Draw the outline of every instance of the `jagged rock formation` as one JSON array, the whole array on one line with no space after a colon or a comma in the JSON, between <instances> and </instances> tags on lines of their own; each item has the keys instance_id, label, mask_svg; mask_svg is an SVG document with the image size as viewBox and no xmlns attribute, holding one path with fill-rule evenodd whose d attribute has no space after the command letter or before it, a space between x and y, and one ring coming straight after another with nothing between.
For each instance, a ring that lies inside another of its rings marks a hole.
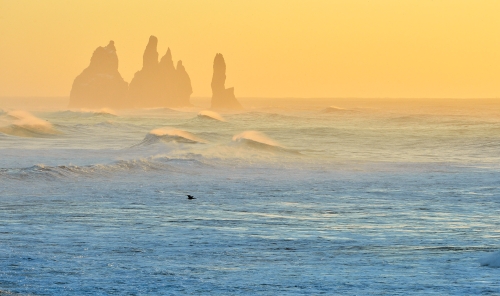
<instances>
[{"instance_id":1,"label":"jagged rock formation","mask_svg":"<svg viewBox=\"0 0 500 296\"><path fill-rule=\"evenodd\" d=\"M101 108L105 107L114 108L119 108L127 106L127 96L128 84L123 79L118 71L118 58L116 53L116 49L114 45L114 41L110 41L106 47L98 47L94 52L91 58L90 65L78 76L74 80L70 94L70 107L84 108Z\"/></svg>"},{"instance_id":2,"label":"jagged rock formation","mask_svg":"<svg viewBox=\"0 0 500 296\"><path fill-rule=\"evenodd\" d=\"M235 97L233 87L227 89L225 88L226 72L226 65L222 54L217 53L214 60L213 70L213 76L211 84L212 94L211 109L232 109L234 110L243 109L242 105L238 101Z\"/></svg>"},{"instance_id":3,"label":"jagged rock formation","mask_svg":"<svg viewBox=\"0 0 500 296\"><path fill-rule=\"evenodd\" d=\"M176 94L177 102L182 105L186 105L189 104L190 95L193 93L192 89L191 82L190 78L183 65L180 59L177 64L176 73L175 78L176 76Z\"/></svg>"},{"instance_id":4,"label":"jagged rock formation","mask_svg":"<svg viewBox=\"0 0 500 296\"><path fill-rule=\"evenodd\" d=\"M135 74L129 86L123 79L118 71L118 60L113 40L105 47L98 47L92 56L90 64L74 81L70 96L70 107L89 108L101 108L105 107L118 108L137 107L141 108L158 107L170 107L189 106L192 92L191 80L180 60L175 69L170 48L158 63L157 47L158 39L151 35L143 55L143 68Z\"/></svg>"},{"instance_id":5,"label":"jagged rock formation","mask_svg":"<svg viewBox=\"0 0 500 296\"><path fill-rule=\"evenodd\" d=\"M177 96L176 91L176 70L174 65L170 48L168 48L167 52L161 59L159 64L160 70L160 74L164 83L162 89L163 97L162 95L164 101L174 100ZM189 100L188 103L189 105Z\"/></svg>"},{"instance_id":6,"label":"jagged rock formation","mask_svg":"<svg viewBox=\"0 0 500 296\"><path fill-rule=\"evenodd\" d=\"M129 96L132 103L135 107L160 107L162 99L161 78L158 58L157 45L158 41L155 36L150 36L149 41L143 55L143 66L140 71L136 72L129 86Z\"/></svg>"},{"instance_id":7,"label":"jagged rock formation","mask_svg":"<svg viewBox=\"0 0 500 296\"><path fill-rule=\"evenodd\" d=\"M135 107L165 107L186 106L190 104L189 99L192 92L191 83L189 76L183 66L180 60L175 70L171 52L169 48L167 52L158 63L158 57L157 46L158 40L155 36L151 36L143 56L143 68L135 74L129 88L129 96Z\"/></svg>"}]
</instances>

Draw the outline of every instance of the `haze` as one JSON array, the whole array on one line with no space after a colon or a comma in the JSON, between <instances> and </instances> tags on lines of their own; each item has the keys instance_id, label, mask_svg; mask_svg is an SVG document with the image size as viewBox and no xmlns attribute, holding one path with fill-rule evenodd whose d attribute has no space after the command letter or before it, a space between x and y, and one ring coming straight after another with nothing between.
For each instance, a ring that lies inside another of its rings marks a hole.
<instances>
[{"instance_id":1,"label":"haze","mask_svg":"<svg viewBox=\"0 0 500 296\"><path fill-rule=\"evenodd\" d=\"M104 46L111 40L115 40L119 61L119 70L126 81L130 82L135 72L141 69L143 51L150 35L156 35L161 40L158 49L162 56L170 46L175 61L181 59L192 80L193 92L192 97L211 95L212 62L215 53L222 52L228 65L226 85L235 86L238 97L329 97L494 98L500 96L500 1L481 0L402 1L398 0L361 1L346 0L302 1L298 0L250 1L81 1L77 2L58 0L32 1L22 0L14 1L0 0L0 96L68 96L74 79L88 65L92 52L99 46Z\"/></svg>"}]
</instances>

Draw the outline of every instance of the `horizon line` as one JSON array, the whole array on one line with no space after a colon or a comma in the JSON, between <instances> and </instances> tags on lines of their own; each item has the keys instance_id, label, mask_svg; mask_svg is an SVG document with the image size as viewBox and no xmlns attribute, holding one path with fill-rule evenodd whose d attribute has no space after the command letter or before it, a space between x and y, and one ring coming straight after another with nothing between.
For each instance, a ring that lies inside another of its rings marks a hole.
<instances>
[{"instance_id":1,"label":"horizon line","mask_svg":"<svg viewBox=\"0 0 500 296\"><path fill-rule=\"evenodd\" d=\"M500 99L500 97L322 97L324 96L318 97L311 96L309 97L298 97L282 96L284 97L276 96L239 96L238 99L399 99L403 100L430 99ZM23 98L49 98L56 99L54 98L65 99L69 99L71 96L52 96L42 95L38 96L32 95L21 96L18 95L14 96L0 96L0 99L7 99L14 98L18 99ZM194 96L189 99L211 99L211 96Z\"/></svg>"}]
</instances>

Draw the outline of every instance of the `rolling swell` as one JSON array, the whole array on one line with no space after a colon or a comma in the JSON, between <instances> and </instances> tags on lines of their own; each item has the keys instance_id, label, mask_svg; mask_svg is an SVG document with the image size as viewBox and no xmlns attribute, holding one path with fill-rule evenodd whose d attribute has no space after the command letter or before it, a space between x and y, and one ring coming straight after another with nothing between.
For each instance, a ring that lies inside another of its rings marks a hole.
<instances>
[{"instance_id":1,"label":"rolling swell","mask_svg":"<svg viewBox=\"0 0 500 296\"><path fill-rule=\"evenodd\" d=\"M142 142L131 147L142 146L146 146L155 144L163 142L164 143L170 143L170 142L186 144L202 144L207 143L206 141L189 132L182 130L170 128L162 128L158 129L155 129L149 132L145 137Z\"/></svg>"},{"instance_id":2,"label":"rolling swell","mask_svg":"<svg viewBox=\"0 0 500 296\"><path fill-rule=\"evenodd\" d=\"M322 113L338 113L342 112L351 111L351 110L335 106L330 106L322 110Z\"/></svg>"},{"instance_id":3,"label":"rolling swell","mask_svg":"<svg viewBox=\"0 0 500 296\"><path fill-rule=\"evenodd\" d=\"M121 160L107 164L96 164L80 166L74 165L69 165L49 166L42 164L38 164L30 167L22 168L4 168L0 169L0 179L4 178L22 180L31 180L35 179L54 180L68 178L82 177L95 178L104 178L113 173L117 174L122 173L138 172L142 173L150 171L154 171L185 172L186 167L199 166L205 166L202 162L192 159L173 159L166 157L149 157L149 158L126 160Z\"/></svg>"},{"instance_id":4,"label":"rolling swell","mask_svg":"<svg viewBox=\"0 0 500 296\"><path fill-rule=\"evenodd\" d=\"M215 121L226 122L226 121L220 114L213 111L205 110L203 110L198 113L197 117L201 119L206 119Z\"/></svg>"},{"instance_id":5,"label":"rolling swell","mask_svg":"<svg viewBox=\"0 0 500 296\"><path fill-rule=\"evenodd\" d=\"M104 109L94 110L85 109L73 110L68 110L60 111L53 113L54 115L58 117L71 118L94 117L117 117L117 115L113 110L106 108L102 108Z\"/></svg>"},{"instance_id":6,"label":"rolling swell","mask_svg":"<svg viewBox=\"0 0 500 296\"><path fill-rule=\"evenodd\" d=\"M232 141L237 144L246 147L272 152L290 153L295 154L302 154L298 151L294 150L283 147L275 141L268 137L262 133L255 131L246 131L236 135L232 137Z\"/></svg>"}]
</instances>

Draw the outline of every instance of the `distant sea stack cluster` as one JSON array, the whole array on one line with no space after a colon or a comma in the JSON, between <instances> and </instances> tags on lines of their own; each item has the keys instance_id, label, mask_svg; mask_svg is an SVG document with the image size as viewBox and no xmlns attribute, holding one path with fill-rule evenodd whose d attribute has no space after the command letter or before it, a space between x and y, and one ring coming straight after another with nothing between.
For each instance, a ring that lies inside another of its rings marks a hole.
<instances>
[{"instance_id":1,"label":"distant sea stack cluster","mask_svg":"<svg viewBox=\"0 0 500 296\"><path fill-rule=\"evenodd\" d=\"M151 36L144 52L142 69L136 72L130 84L126 82L118 71L118 59L114 42L110 41L106 47L98 47L92 55L89 66L79 75L74 80L70 94L70 108L144 108L167 107L182 107L191 106L190 97L193 91L190 78L180 59L175 68L170 47L160 61L157 49L158 40L155 36ZM225 110L236 110L243 108L234 95L234 88L225 89L226 67L222 54L217 53L214 60L212 83L212 109Z\"/></svg>"}]
</instances>

